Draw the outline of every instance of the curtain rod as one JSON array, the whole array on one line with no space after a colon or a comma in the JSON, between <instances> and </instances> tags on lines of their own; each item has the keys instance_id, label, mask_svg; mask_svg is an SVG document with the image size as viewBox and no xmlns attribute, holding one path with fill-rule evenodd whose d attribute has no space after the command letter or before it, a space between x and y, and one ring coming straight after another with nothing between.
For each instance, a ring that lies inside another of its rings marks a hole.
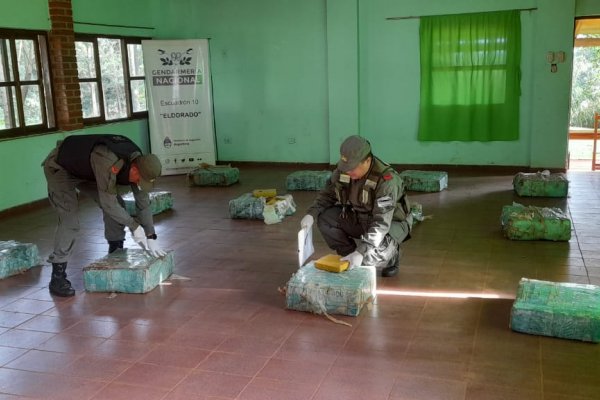
<instances>
[{"instance_id":1,"label":"curtain rod","mask_svg":"<svg viewBox=\"0 0 600 400\"><path fill-rule=\"evenodd\" d=\"M114 27L124 28L139 29L143 29L152 30L156 29L154 27L138 26L121 25L109 24L96 23L86 22L74 21L73 20L74 24L87 25L95 26Z\"/></svg>"},{"instance_id":2,"label":"curtain rod","mask_svg":"<svg viewBox=\"0 0 600 400\"><path fill-rule=\"evenodd\" d=\"M407 16L405 17L387 17L384 19L389 20L395 20L414 19L418 19L422 17L423 16ZM515 9L513 10L524 11L529 11L536 10L539 8L536 7L532 8L527 8ZM450 15L448 14L440 14L436 15L426 15L429 16L435 16Z\"/></svg>"}]
</instances>

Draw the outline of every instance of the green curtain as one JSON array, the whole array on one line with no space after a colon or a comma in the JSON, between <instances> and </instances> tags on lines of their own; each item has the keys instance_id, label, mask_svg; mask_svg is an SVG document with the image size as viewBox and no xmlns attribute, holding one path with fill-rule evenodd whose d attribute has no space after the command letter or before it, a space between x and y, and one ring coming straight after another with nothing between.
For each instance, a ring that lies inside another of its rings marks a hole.
<instances>
[{"instance_id":1,"label":"green curtain","mask_svg":"<svg viewBox=\"0 0 600 400\"><path fill-rule=\"evenodd\" d=\"M520 11L508 11L444 16L421 17L420 30L421 90L418 139L422 141L504 141L517 140L519 136L520 60L521 48Z\"/></svg>"}]
</instances>

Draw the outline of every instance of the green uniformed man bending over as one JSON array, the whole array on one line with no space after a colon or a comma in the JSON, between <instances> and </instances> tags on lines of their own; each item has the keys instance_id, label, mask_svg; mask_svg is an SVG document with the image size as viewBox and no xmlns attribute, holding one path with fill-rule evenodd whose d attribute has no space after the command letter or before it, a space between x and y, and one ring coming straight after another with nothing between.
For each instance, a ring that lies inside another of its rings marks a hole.
<instances>
[{"instance_id":1,"label":"green uniformed man bending over","mask_svg":"<svg viewBox=\"0 0 600 400\"><path fill-rule=\"evenodd\" d=\"M105 236L109 245L109 253L123 247L125 236L125 227L129 227L134 240L156 257L161 257L166 254L157 244L148 192L153 186L153 181L161 174L162 168L159 159L153 154L143 155L139 147L126 137L118 135L72 135L59 142L42 164L47 183L49 200L58 215L58 223L55 234L54 249L48 260L52 265L52 272L49 289L52 294L65 297L76 294L66 274L67 263L79 231L78 204L78 191L92 197L102 210L105 228ZM117 185L129 185L134 195L136 208L136 217L131 217L125 209L125 204L117 189Z\"/></svg>"},{"instance_id":2,"label":"green uniformed man bending over","mask_svg":"<svg viewBox=\"0 0 600 400\"><path fill-rule=\"evenodd\" d=\"M371 145L365 138L358 136L350 136L340 146L340 159L327 185L318 195L301 222L302 227L311 226L316 218L318 228L329 247L341 255L343 260L349 260L351 268L362 265L380 268L383 278L397 275L400 256L399 244L409 238L412 225L412 218L402 179L394 169L371 154Z\"/></svg>"}]
</instances>

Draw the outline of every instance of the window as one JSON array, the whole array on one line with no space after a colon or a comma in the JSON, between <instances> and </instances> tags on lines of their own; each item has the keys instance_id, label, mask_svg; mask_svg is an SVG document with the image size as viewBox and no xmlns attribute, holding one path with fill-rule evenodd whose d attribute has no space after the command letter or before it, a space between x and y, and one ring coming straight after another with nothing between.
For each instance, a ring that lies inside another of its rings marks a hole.
<instances>
[{"instance_id":1,"label":"window","mask_svg":"<svg viewBox=\"0 0 600 400\"><path fill-rule=\"evenodd\" d=\"M520 59L521 44L519 11L500 12L442 16L422 17L420 23L421 79L421 96L419 122L419 141L482 141L517 140L519 135Z\"/></svg>"},{"instance_id":2,"label":"window","mask_svg":"<svg viewBox=\"0 0 600 400\"><path fill-rule=\"evenodd\" d=\"M147 116L145 84L145 75L142 54L141 39L134 38L104 37L77 35L75 45L83 115L84 121L88 123L112 121Z\"/></svg>"},{"instance_id":3,"label":"window","mask_svg":"<svg viewBox=\"0 0 600 400\"><path fill-rule=\"evenodd\" d=\"M0 138L9 138L47 131L54 127L54 116L50 86L46 36L41 33L33 32L0 30Z\"/></svg>"}]
</instances>

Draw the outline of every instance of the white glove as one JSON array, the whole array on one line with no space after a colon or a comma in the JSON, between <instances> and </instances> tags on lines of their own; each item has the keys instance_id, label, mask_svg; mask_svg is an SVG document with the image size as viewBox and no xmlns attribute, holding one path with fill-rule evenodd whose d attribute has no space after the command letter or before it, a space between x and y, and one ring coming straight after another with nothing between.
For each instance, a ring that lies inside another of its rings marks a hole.
<instances>
[{"instance_id":1,"label":"white glove","mask_svg":"<svg viewBox=\"0 0 600 400\"><path fill-rule=\"evenodd\" d=\"M355 251L339 259L342 261L348 261L349 263L349 268L347 269L351 269L356 267L360 267L362 264L363 259L363 255L357 251Z\"/></svg>"},{"instance_id":2,"label":"white glove","mask_svg":"<svg viewBox=\"0 0 600 400\"><path fill-rule=\"evenodd\" d=\"M314 219L312 215L308 214L302 218L301 223L300 223L302 228L310 228L313 224L314 223Z\"/></svg>"},{"instance_id":3,"label":"white glove","mask_svg":"<svg viewBox=\"0 0 600 400\"><path fill-rule=\"evenodd\" d=\"M137 242L145 251L147 248L147 241L145 233L141 225L140 225L133 231L132 232L132 236L134 241Z\"/></svg>"},{"instance_id":4,"label":"white glove","mask_svg":"<svg viewBox=\"0 0 600 400\"><path fill-rule=\"evenodd\" d=\"M166 256L167 252L162 249L158 246L157 240L153 239L147 239L147 249L150 254L155 257L160 258Z\"/></svg>"}]
</instances>

